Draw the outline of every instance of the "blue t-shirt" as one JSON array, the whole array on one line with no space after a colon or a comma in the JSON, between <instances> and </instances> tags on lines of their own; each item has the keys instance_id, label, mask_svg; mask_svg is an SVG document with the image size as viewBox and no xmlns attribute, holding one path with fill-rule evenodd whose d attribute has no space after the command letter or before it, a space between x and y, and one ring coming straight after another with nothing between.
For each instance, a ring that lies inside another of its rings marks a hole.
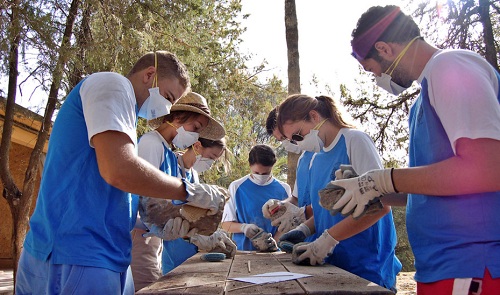
<instances>
[{"instance_id":1,"label":"blue t-shirt","mask_svg":"<svg viewBox=\"0 0 500 295\"><path fill-rule=\"evenodd\" d=\"M415 257L416 281L427 283L452 278L482 278L487 266L493 278L500 278L500 192L435 197L417 194L409 194L407 206L407 227L409 240ZM457 63L467 65L462 69L471 73L482 72L481 80L485 80L484 69L489 69L492 79L490 86L481 89L491 88L498 102L500 102L498 87L500 80L498 73L479 56L470 52L458 50L438 52L426 67L421 84L421 92L410 112L410 130L409 161L410 167L429 165L445 160L454 156L453 146L442 122L442 117L449 115L443 112L438 115L432 103L438 104L443 97L438 97L439 89L442 85L428 79L437 66L442 72L448 66L457 67ZM479 101L468 95L460 103L471 105L464 108L470 112ZM487 128L473 126L479 133L499 124L487 123ZM473 81L456 80L458 90L463 85L471 85ZM454 112L444 106L443 110ZM485 107L482 116L487 116ZM453 99L461 99L458 94ZM492 105L491 110L498 106ZM452 75L445 75L449 79ZM432 87L428 83L433 82Z\"/></svg>"},{"instance_id":2,"label":"blue t-shirt","mask_svg":"<svg viewBox=\"0 0 500 295\"><path fill-rule=\"evenodd\" d=\"M309 196L309 179L310 175L309 173L310 163L312 158L315 153L314 152L304 151L301 155L298 160L297 166L296 177L297 192L298 206L302 207L312 204Z\"/></svg>"},{"instance_id":3,"label":"blue t-shirt","mask_svg":"<svg viewBox=\"0 0 500 295\"><path fill-rule=\"evenodd\" d=\"M395 248L397 241L396 233L393 221L392 212L390 212L366 230L350 238L341 241L335 248L333 253L325 261L387 288L395 286L397 272L401 271L402 265L395 255ZM335 171L340 168L340 164L351 164L356 172L361 175L369 170L380 168L380 161L372 141L366 134L358 130L342 128L333 143L315 155L310 171L310 193L315 223L316 232L320 234L344 219L341 214L331 215L329 211L320 206L318 191L322 189L331 181L335 179Z\"/></svg>"},{"instance_id":4,"label":"blue t-shirt","mask_svg":"<svg viewBox=\"0 0 500 295\"><path fill-rule=\"evenodd\" d=\"M277 228L271 225L271 221L264 217L262 211L262 206L270 199L286 200L290 195L290 187L286 184L272 177L265 185L259 185L255 183L250 179L250 174L231 183L229 187L229 192L234 192L226 205L224 212L223 221L234 221L240 223L254 224L266 231L274 236ZM234 233L233 238L238 250L258 250L252 244L250 240L242 233ZM235 207L236 220L232 219L227 219L227 214L230 207L232 212Z\"/></svg>"},{"instance_id":5,"label":"blue t-shirt","mask_svg":"<svg viewBox=\"0 0 500 295\"><path fill-rule=\"evenodd\" d=\"M96 73L83 80L70 92L59 111L53 126L36 206L30 221L30 227L23 248L38 259L55 264L67 264L105 268L118 272L125 272L130 263L132 242L130 233L136 219L131 204L131 195L108 184L100 175L94 148L90 144L90 138L95 134L109 130L114 130L128 134L135 145L136 109L136 103L132 85L128 79L115 73Z\"/></svg>"},{"instance_id":6,"label":"blue t-shirt","mask_svg":"<svg viewBox=\"0 0 500 295\"><path fill-rule=\"evenodd\" d=\"M198 249L195 245L190 243L182 238L177 239L169 241L163 241L162 262L162 270L163 276L169 272L197 253ZM196 183L192 172L190 171L183 171L181 167L180 172L185 175L187 181L191 183Z\"/></svg>"}]
</instances>

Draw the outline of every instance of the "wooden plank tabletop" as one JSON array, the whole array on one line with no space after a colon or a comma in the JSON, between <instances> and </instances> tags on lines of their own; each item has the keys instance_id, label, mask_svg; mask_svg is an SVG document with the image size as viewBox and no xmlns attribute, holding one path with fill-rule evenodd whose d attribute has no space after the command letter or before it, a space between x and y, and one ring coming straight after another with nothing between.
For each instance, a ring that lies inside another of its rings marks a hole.
<instances>
[{"instance_id":1,"label":"wooden plank tabletop","mask_svg":"<svg viewBox=\"0 0 500 295\"><path fill-rule=\"evenodd\" d=\"M291 263L291 255L283 252L262 253L239 251L233 259L226 259L220 262L208 262L200 259L201 253L197 254L175 269L152 284L140 290L135 294L226 294L230 295L245 294L347 294L393 294L391 291L332 265L312 266L301 266ZM312 277L275 283L258 284L229 280L232 278L249 276L271 272L284 272L282 271L312 275Z\"/></svg>"}]
</instances>

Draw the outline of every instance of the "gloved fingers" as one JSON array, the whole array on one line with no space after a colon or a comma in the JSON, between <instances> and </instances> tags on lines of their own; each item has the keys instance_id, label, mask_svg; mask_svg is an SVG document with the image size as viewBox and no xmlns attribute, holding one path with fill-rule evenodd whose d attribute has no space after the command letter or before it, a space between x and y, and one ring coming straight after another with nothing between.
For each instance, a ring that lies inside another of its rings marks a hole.
<instances>
[{"instance_id":1,"label":"gloved fingers","mask_svg":"<svg viewBox=\"0 0 500 295\"><path fill-rule=\"evenodd\" d=\"M357 207L365 207L361 205L356 203L354 199L352 199L345 205L341 211L341 214L344 216L346 216L352 213L356 208Z\"/></svg>"},{"instance_id":2,"label":"gloved fingers","mask_svg":"<svg viewBox=\"0 0 500 295\"><path fill-rule=\"evenodd\" d=\"M274 226L279 226L281 223L283 219L281 218L284 216L280 216L282 217L279 217L271 221L271 225Z\"/></svg>"},{"instance_id":3,"label":"gloved fingers","mask_svg":"<svg viewBox=\"0 0 500 295\"><path fill-rule=\"evenodd\" d=\"M353 198L353 194L347 191L344 192L344 193L338 201L333 205L332 209L335 210L342 210L343 207L346 206L349 201Z\"/></svg>"},{"instance_id":4,"label":"gloved fingers","mask_svg":"<svg viewBox=\"0 0 500 295\"><path fill-rule=\"evenodd\" d=\"M270 219L271 217L270 206L274 204L274 199L270 199L265 203L264 204L262 208L262 212L265 218Z\"/></svg>"},{"instance_id":5,"label":"gloved fingers","mask_svg":"<svg viewBox=\"0 0 500 295\"><path fill-rule=\"evenodd\" d=\"M335 172L335 178L336 180L340 180L343 179L343 173L341 169L337 169Z\"/></svg>"},{"instance_id":6,"label":"gloved fingers","mask_svg":"<svg viewBox=\"0 0 500 295\"><path fill-rule=\"evenodd\" d=\"M178 235L181 230L182 225L183 223L183 219L181 217L177 217L173 219L173 226L171 228L171 233L175 235Z\"/></svg>"},{"instance_id":7,"label":"gloved fingers","mask_svg":"<svg viewBox=\"0 0 500 295\"><path fill-rule=\"evenodd\" d=\"M181 224L180 229L178 233L179 237L184 237L188 234L190 225L188 221L183 219L181 222Z\"/></svg>"},{"instance_id":8,"label":"gloved fingers","mask_svg":"<svg viewBox=\"0 0 500 295\"><path fill-rule=\"evenodd\" d=\"M197 235L199 229L197 228L191 228L193 229L189 230L185 236L190 237L191 237L195 235Z\"/></svg>"}]
</instances>

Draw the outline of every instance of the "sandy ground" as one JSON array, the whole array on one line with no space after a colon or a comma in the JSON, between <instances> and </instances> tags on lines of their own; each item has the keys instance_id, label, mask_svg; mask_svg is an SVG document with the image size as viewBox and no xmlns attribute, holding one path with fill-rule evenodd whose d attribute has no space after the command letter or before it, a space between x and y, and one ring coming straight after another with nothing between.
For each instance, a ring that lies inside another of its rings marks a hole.
<instances>
[{"instance_id":1,"label":"sandy ground","mask_svg":"<svg viewBox=\"0 0 500 295\"><path fill-rule=\"evenodd\" d=\"M397 295L416 295L416 283L413 278L415 273L413 272L400 272L397 277L397 288L398 292Z\"/></svg>"}]
</instances>

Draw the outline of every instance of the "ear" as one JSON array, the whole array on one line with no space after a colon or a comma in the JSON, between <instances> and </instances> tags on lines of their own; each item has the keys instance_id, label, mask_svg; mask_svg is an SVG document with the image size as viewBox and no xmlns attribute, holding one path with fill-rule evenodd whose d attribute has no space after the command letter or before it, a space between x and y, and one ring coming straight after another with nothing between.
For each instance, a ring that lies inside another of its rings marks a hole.
<instances>
[{"instance_id":1,"label":"ear","mask_svg":"<svg viewBox=\"0 0 500 295\"><path fill-rule=\"evenodd\" d=\"M313 110L312 109L309 113L310 118L313 123L318 123L320 118L319 113L317 111Z\"/></svg>"},{"instance_id":2,"label":"ear","mask_svg":"<svg viewBox=\"0 0 500 295\"><path fill-rule=\"evenodd\" d=\"M151 84L156 74L156 68L153 66L148 66L150 67L146 68L143 77L143 82L146 84Z\"/></svg>"},{"instance_id":3,"label":"ear","mask_svg":"<svg viewBox=\"0 0 500 295\"><path fill-rule=\"evenodd\" d=\"M379 41L375 43L374 46L380 56L381 57L387 60L389 60L393 57L394 53L394 52L391 46L387 43L383 41Z\"/></svg>"},{"instance_id":4,"label":"ear","mask_svg":"<svg viewBox=\"0 0 500 295\"><path fill-rule=\"evenodd\" d=\"M203 147L200 141L198 141L193 144L193 149L196 149L196 152L199 154L201 154L200 148L202 148Z\"/></svg>"}]
</instances>

